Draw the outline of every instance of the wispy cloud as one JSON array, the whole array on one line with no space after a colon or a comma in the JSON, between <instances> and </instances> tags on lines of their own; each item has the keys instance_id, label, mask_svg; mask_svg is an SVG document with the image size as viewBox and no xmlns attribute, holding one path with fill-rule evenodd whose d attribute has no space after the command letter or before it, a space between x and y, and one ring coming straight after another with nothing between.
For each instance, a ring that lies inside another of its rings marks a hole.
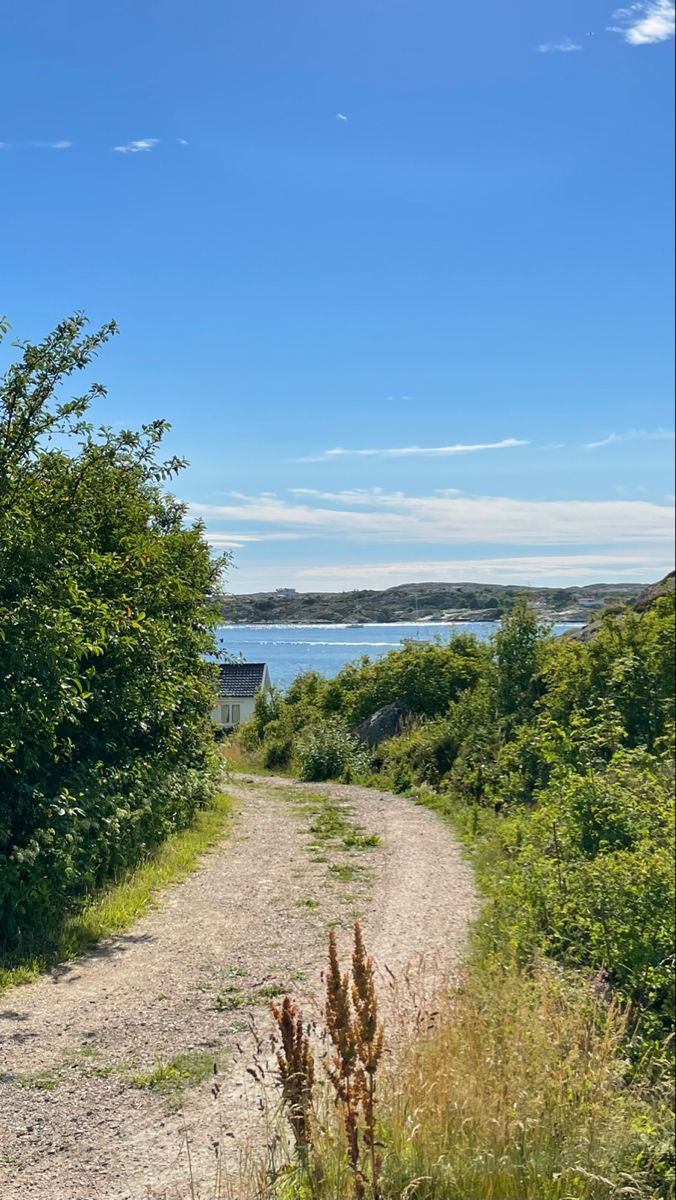
<instances>
[{"instance_id":1,"label":"wispy cloud","mask_svg":"<svg viewBox=\"0 0 676 1200\"><path fill-rule=\"evenodd\" d=\"M7 142L0 142L0 151L4 150L8 150L12 148L12 144Z\"/></svg>"},{"instance_id":2,"label":"wispy cloud","mask_svg":"<svg viewBox=\"0 0 676 1200\"><path fill-rule=\"evenodd\" d=\"M668 556L639 554L555 554L444 560L400 561L381 563L331 564L299 567L292 582L302 586L341 590L352 587L388 587L413 581L450 582L480 581L541 585L555 585L560 582L580 583L603 580L637 580L658 578L672 567L672 561Z\"/></svg>"},{"instance_id":3,"label":"wispy cloud","mask_svg":"<svg viewBox=\"0 0 676 1200\"><path fill-rule=\"evenodd\" d=\"M348 121L348 117L344 114L340 112L336 114L336 118L335 119L343 122L347 122Z\"/></svg>"},{"instance_id":4,"label":"wispy cloud","mask_svg":"<svg viewBox=\"0 0 676 1200\"><path fill-rule=\"evenodd\" d=\"M559 42L542 43L538 47L538 52L543 54L550 53L568 53L582 50L582 46L571 39L567 38Z\"/></svg>"},{"instance_id":5,"label":"wispy cloud","mask_svg":"<svg viewBox=\"0 0 676 1200\"><path fill-rule=\"evenodd\" d=\"M55 150L65 150L71 148L72 142L68 140L58 140L56 141L34 141L29 144L33 147Z\"/></svg>"},{"instance_id":6,"label":"wispy cloud","mask_svg":"<svg viewBox=\"0 0 676 1200\"><path fill-rule=\"evenodd\" d=\"M292 532L307 538L433 544L473 543L524 545L593 545L637 541L642 543L660 541L672 546L674 509L645 500L527 500L496 496L414 496L399 492L385 492L375 488L328 492L298 490L288 499L260 495L242 496L228 504L190 504L193 515L202 516L213 529L227 521L228 531L241 522L244 532L258 534L274 530Z\"/></svg>"},{"instance_id":7,"label":"wispy cloud","mask_svg":"<svg viewBox=\"0 0 676 1200\"><path fill-rule=\"evenodd\" d=\"M113 147L113 151L124 154L143 152L149 152L159 143L159 139L155 138L146 138L142 139L134 140L126 144L117 145Z\"/></svg>"},{"instance_id":8,"label":"wispy cloud","mask_svg":"<svg viewBox=\"0 0 676 1200\"><path fill-rule=\"evenodd\" d=\"M216 531L207 533L207 539L214 548L221 549L230 549L243 548L246 544L274 541L287 541L300 539L302 535L298 533L283 531L249 533Z\"/></svg>"},{"instance_id":9,"label":"wispy cloud","mask_svg":"<svg viewBox=\"0 0 676 1200\"><path fill-rule=\"evenodd\" d=\"M608 27L609 31L621 34L630 45L644 45L662 42L674 37L676 26L676 5L674 0L639 0L626 7L620 8L613 13L612 20L617 23Z\"/></svg>"},{"instance_id":10,"label":"wispy cloud","mask_svg":"<svg viewBox=\"0 0 676 1200\"><path fill-rule=\"evenodd\" d=\"M665 441L674 440L675 435L674 431L662 429L655 430L631 430L620 433L612 432L602 439L583 444L585 449L592 450L614 444L635 441Z\"/></svg>"},{"instance_id":11,"label":"wispy cloud","mask_svg":"<svg viewBox=\"0 0 676 1200\"><path fill-rule=\"evenodd\" d=\"M189 143L187 139L178 137L177 140L178 144L182 146L187 146Z\"/></svg>"},{"instance_id":12,"label":"wispy cloud","mask_svg":"<svg viewBox=\"0 0 676 1200\"><path fill-rule=\"evenodd\" d=\"M361 448L353 449L338 447L325 450L316 455L308 456L293 460L297 462L315 462L328 461L350 457L374 457L397 458L411 456L443 457L452 455L474 453L489 450L528 446L531 442L511 437L494 442L470 444L461 443L430 447L419 446L415 445L400 447L372 448Z\"/></svg>"}]
</instances>

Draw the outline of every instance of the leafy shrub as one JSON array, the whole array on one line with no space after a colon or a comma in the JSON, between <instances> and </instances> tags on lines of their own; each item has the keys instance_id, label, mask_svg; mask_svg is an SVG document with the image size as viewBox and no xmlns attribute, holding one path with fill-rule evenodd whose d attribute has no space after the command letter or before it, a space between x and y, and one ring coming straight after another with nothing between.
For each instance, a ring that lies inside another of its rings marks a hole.
<instances>
[{"instance_id":1,"label":"leafy shrub","mask_svg":"<svg viewBox=\"0 0 676 1200\"><path fill-rule=\"evenodd\" d=\"M641 1035L658 1041L668 1033L673 1021L674 885L673 770L670 763L657 761L644 753L620 751L604 770L590 769L582 774L562 768L539 796L535 812L511 816L496 829L505 855L503 870L489 874L487 884L493 898L493 939L502 954L506 937L523 957L542 952L572 966L601 971L605 980L634 1004L641 1017Z\"/></svg>"},{"instance_id":2,"label":"leafy shrub","mask_svg":"<svg viewBox=\"0 0 676 1200\"><path fill-rule=\"evenodd\" d=\"M287 767L290 762L293 749L293 741L289 738L280 738L274 739L269 739L265 741L263 753L263 764L265 768L270 769Z\"/></svg>"},{"instance_id":3,"label":"leafy shrub","mask_svg":"<svg viewBox=\"0 0 676 1200\"><path fill-rule=\"evenodd\" d=\"M221 563L212 559L200 525L184 526L185 508L162 490L162 484L182 466L181 460L159 461L158 449L167 425L156 420L138 432L95 430L85 419L91 400L104 391L95 384L85 396L60 402L54 392L64 378L87 364L115 327L86 336L82 316L62 322L40 346L23 345L20 360L8 370L0 386L0 897L0 953L12 957L44 943L58 927L65 913L121 868L140 859L171 830L188 824L212 789L213 737L209 720L215 688L214 669L204 659L215 648L211 629L215 616L207 597L216 589Z\"/></svg>"},{"instance_id":4,"label":"leafy shrub","mask_svg":"<svg viewBox=\"0 0 676 1200\"><path fill-rule=\"evenodd\" d=\"M337 720L331 720L316 724L307 734L296 742L294 762L300 779L304 781L319 781L338 778L347 775L351 776L359 771L360 767L367 765L368 760L348 732L344 724Z\"/></svg>"},{"instance_id":5,"label":"leafy shrub","mask_svg":"<svg viewBox=\"0 0 676 1200\"><path fill-rule=\"evenodd\" d=\"M496 696L497 710L502 717L514 722L522 720L533 707L538 695L539 687L538 677L545 641L545 631L535 612L524 599L520 598L516 602L512 610L502 621L495 639L496 665Z\"/></svg>"},{"instance_id":6,"label":"leafy shrub","mask_svg":"<svg viewBox=\"0 0 676 1200\"><path fill-rule=\"evenodd\" d=\"M269 691L258 691L254 703L254 710L252 716L245 722L240 725L237 732L238 739L245 750L255 750L264 739L271 724L275 721L279 722L281 705L281 697L278 689L272 687Z\"/></svg>"},{"instance_id":7,"label":"leafy shrub","mask_svg":"<svg viewBox=\"0 0 676 1200\"><path fill-rule=\"evenodd\" d=\"M384 783L391 782L395 791L405 791L417 784L425 783L438 784L450 768L457 753L458 745L452 728L447 718L443 717L420 723L407 731L390 739L381 748L377 758Z\"/></svg>"},{"instance_id":8,"label":"leafy shrub","mask_svg":"<svg viewBox=\"0 0 676 1200\"><path fill-rule=\"evenodd\" d=\"M465 689L474 685L482 675L488 660L488 650L471 635L458 634L447 642L411 642L373 662L363 658L359 664L349 664L326 684L321 699L323 710L327 713L338 713L353 727L385 705L405 697L413 712L428 717L440 715Z\"/></svg>"}]
</instances>

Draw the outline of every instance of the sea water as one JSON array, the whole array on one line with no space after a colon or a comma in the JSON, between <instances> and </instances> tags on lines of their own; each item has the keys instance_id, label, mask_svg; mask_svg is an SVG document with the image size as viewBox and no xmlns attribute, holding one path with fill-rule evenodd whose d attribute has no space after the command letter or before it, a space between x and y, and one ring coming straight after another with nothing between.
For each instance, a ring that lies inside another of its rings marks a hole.
<instances>
[{"instance_id":1,"label":"sea water","mask_svg":"<svg viewBox=\"0 0 676 1200\"><path fill-rule=\"evenodd\" d=\"M230 654L250 662L267 662L272 683L279 688L285 689L300 672L312 669L327 677L334 675L347 663L366 655L371 659L380 657L390 650L398 648L408 639L424 641L439 638L445 642L457 632L472 633L484 641L498 629L496 622L467 622L445 623L422 622L409 624L371 624L356 626L330 624L308 625L220 625L217 630L219 647ZM560 632L573 626L557 624L553 631Z\"/></svg>"}]
</instances>

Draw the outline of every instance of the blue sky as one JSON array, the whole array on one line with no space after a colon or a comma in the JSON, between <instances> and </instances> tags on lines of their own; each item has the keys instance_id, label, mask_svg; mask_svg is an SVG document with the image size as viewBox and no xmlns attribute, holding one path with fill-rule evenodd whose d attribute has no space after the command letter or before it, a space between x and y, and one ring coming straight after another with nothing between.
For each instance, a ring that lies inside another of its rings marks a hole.
<instances>
[{"instance_id":1,"label":"blue sky","mask_svg":"<svg viewBox=\"0 0 676 1200\"><path fill-rule=\"evenodd\" d=\"M0 217L3 233L0 302L17 337L38 338L66 313L82 307L95 323L116 316L122 333L102 354L95 373L110 389L98 412L101 420L131 424L159 415L173 422L169 446L191 460L176 489L206 521L215 545L234 548L231 589L377 587L419 579L546 583L656 579L673 561L672 184L673 1L649 0L620 9L600 0L492 0L462 5L451 0L192 0L120 0L106 6L84 0L14 2L5 7L0 55Z\"/></svg>"}]
</instances>

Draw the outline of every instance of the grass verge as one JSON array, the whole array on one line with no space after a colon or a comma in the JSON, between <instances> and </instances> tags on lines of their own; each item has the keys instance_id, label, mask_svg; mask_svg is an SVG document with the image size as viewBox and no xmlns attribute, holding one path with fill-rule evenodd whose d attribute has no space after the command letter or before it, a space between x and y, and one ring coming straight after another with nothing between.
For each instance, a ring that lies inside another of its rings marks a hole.
<instances>
[{"instance_id":1,"label":"grass verge","mask_svg":"<svg viewBox=\"0 0 676 1200\"><path fill-rule=\"evenodd\" d=\"M224 793L218 792L208 807L199 811L192 827L173 834L154 850L148 859L127 872L118 880L87 901L80 911L67 917L61 930L57 944L45 950L43 954L10 966L0 965L0 993L12 986L28 982L53 965L82 953L104 938L121 932L128 928L150 908L156 905L162 890L186 877L198 864L200 856L223 837L233 808L232 800Z\"/></svg>"}]
</instances>

